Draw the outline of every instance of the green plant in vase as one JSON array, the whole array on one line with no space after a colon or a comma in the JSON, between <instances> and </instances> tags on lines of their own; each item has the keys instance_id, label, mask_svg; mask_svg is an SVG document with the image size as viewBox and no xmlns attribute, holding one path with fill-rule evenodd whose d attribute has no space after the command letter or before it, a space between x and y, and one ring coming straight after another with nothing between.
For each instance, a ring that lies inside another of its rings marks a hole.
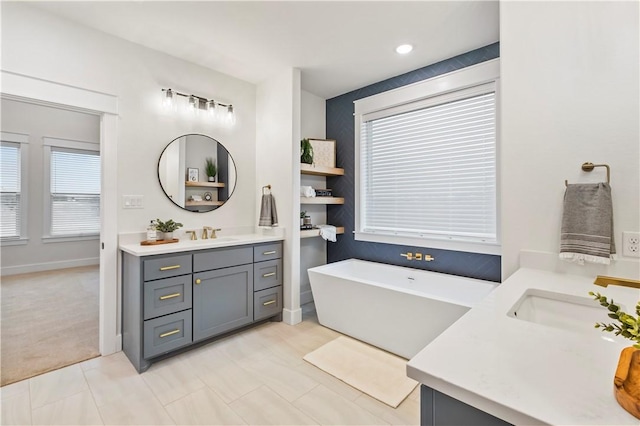
<instances>
[{"instance_id":1,"label":"green plant in vase","mask_svg":"<svg viewBox=\"0 0 640 426\"><path fill-rule=\"evenodd\" d=\"M621 310L620 306L614 303L613 299L609 300L604 296L597 292L588 292L593 298L609 311L608 316L619 323L596 323L594 328L599 328L606 332L612 332L616 335L622 336L634 342L633 348L640 349L640 301L636 304L635 311L636 316L628 314Z\"/></svg>"},{"instance_id":2,"label":"green plant in vase","mask_svg":"<svg viewBox=\"0 0 640 426\"><path fill-rule=\"evenodd\" d=\"M212 158L210 157L209 157L205 159L206 163L205 164L205 173L207 174L209 183L210 182L214 182L216 174L217 174L217 168Z\"/></svg>"},{"instance_id":3,"label":"green plant in vase","mask_svg":"<svg viewBox=\"0 0 640 426\"><path fill-rule=\"evenodd\" d=\"M165 222L160 220L161 219L156 219L156 230L163 233L163 240L169 240L173 239L173 232L183 226L184 224L175 222L171 218Z\"/></svg>"},{"instance_id":4,"label":"green plant in vase","mask_svg":"<svg viewBox=\"0 0 640 426\"><path fill-rule=\"evenodd\" d=\"M301 163L313 164L313 148L309 140L309 139L306 138L301 140Z\"/></svg>"}]
</instances>

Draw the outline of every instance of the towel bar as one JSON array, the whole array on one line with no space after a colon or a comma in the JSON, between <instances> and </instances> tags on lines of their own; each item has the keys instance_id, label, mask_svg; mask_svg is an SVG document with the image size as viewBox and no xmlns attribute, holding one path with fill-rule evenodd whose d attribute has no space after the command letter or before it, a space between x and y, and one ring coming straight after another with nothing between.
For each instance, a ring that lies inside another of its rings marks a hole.
<instances>
[{"instance_id":1,"label":"towel bar","mask_svg":"<svg viewBox=\"0 0 640 426\"><path fill-rule=\"evenodd\" d=\"M584 162L581 167L583 171L590 172L596 167L604 167L606 168L607 178L607 183L610 184L610 169L609 165L605 164L594 164L590 162ZM565 180L565 186L568 186L568 182L569 181Z\"/></svg>"}]
</instances>

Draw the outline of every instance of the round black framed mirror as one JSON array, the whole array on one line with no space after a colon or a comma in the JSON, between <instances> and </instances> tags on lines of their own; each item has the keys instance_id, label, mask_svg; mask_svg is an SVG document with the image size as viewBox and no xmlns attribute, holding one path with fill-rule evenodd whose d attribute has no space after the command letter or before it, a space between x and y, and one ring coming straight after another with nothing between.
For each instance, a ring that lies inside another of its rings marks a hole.
<instances>
[{"instance_id":1,"label":"round black framed mirror","mask_svg":"<svg viewBox=\"0 0 640 426\"><path fill-rule=\"evenodd\" d=\"M200 134L186 134L176 138L165 147L158 161L158 176L159 182L166 196L176 205L188 211L199 212L208 212L216 209L225 203L233 193L237 180L235 163L226 148L218 141L208 136Z\"/></svg>"}]
</instances>

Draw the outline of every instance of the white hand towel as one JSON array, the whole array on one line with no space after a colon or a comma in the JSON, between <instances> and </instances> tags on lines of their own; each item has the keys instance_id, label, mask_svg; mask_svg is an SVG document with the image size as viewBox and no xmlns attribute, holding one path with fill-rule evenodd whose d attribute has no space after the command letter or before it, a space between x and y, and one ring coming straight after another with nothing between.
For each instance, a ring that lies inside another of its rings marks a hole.
<instances>
[{"instance_id":1,"label":"white hand towel","mask_svg":"<svg viewBox=\"0 0 640 426\"><path fill-rule=\"evenodd\" d=\"M336 235L336 227L332 225L318 225L319 232L321 237L325 240L333 242L337 242Z\"/></svg>"},{"instance_id":2,"label":"white hand towel","mask_svg":"<svg viewBox=\"0 0 640 426\"><path fill-rule=\"evenodd\" d=\"M301 186L300 188L300 192L302 196L307 197L314 197L316 196L315 191L311 186Z\"/></svg>"}]
</instances>

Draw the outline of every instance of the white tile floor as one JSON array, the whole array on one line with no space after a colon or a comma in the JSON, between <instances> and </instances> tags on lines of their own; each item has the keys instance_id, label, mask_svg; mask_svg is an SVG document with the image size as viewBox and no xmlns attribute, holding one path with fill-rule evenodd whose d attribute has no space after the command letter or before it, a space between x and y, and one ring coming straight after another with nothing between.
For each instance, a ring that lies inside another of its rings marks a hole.
<instances>
[{"instance_id":1,"label":"white tile floor","mask_svg":"<svg viewBox=\"0 0 640 426\"><path fill-rule=\"evenodd\" d=\"M247 424L258 425L311 424L340 425L419 424L419 396L417 387L397 409L393 409L349 386L304 361L301 357L340 335L319 325L312 309L307 309L302 323L292 326L281 323L267 323L152 365L146 373L138 374L122 352L94 359L0 388L1 425L55 424L92 425L96 424L139 425L177 424L182 425L226 425Z\"/></svg>"}]
</instances>

